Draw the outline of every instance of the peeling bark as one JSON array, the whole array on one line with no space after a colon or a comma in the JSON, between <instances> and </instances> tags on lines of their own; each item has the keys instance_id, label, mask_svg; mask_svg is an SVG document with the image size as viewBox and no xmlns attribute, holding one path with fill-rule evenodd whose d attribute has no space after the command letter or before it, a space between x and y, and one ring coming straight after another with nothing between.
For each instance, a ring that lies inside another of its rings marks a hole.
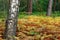
<instances>
[{"instance_id":1,"label":"peeling bark","mask_svg":"<svg viewBox=\"0 0 60 40\"><path fill-rule=\"evenodd\" d=\"M15 40L16 31L17 21L17 17L19 9L19 1L17 0L10 0L9 13L7 16L6 25L5 36L6 40Z\"/></svg>"}]
</instances>

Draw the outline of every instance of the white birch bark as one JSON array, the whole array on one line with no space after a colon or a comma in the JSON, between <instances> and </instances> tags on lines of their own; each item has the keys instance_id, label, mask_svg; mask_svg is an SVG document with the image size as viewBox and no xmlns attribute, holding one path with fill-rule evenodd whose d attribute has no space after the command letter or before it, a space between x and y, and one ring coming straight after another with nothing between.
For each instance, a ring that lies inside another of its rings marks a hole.
<instances>
[{"instance_id":1,"label":"white birch bark","mask_svg":"<svg viewBox=\"0 0 60 40\"><path fill-rule=\"evenodd\" d=\"M6 40L15 40L14 36L16 35L16 31L17 23L17 17L19 9L19 0L10 0L9 13L7 17L6 25L6 29L5 34Z\"/></svg>"}]
</instances>

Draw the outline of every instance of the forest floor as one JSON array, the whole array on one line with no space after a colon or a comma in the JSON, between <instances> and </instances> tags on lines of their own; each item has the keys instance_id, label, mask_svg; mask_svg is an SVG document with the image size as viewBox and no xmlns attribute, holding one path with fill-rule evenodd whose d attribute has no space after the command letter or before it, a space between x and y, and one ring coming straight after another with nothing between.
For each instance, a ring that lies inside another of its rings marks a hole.
<instances>
[{"instance_id":1,"label":"forest floor","mask_svg":"<svg viewBox=\"0 0 60 40\"><path fill-rule=\"evenodd\" d=\"M18 19L17 29L18 29L16 33L17 34L15 38L18 40L58 40L56 39L60 40L60 17L50 17L46 16L48 17L44 16L35 16L31 15L33 16L25 16L24 18ZM0 40L3 40L3 35L5 28L5 20L0 19Z\"/></svg>"}]
</instances>

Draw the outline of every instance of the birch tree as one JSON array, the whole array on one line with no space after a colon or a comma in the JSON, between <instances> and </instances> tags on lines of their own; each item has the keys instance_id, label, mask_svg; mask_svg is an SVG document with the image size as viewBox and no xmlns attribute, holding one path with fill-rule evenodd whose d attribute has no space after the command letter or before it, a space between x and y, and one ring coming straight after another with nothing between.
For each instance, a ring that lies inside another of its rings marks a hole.
<instances>
[{"instance_id":1,"label":"birch tree","mask_svg":"<svg viewBox=\"0 0 60 40\"><path fill-rule=\"evenodd\" d=\"M6 24L6 28L5 35L6 40L15 40L14 36L16 35L16 31L17 21L17 17L19 9L19 1L17 0L9 0L10 3L9 8L9 12L7 16Z\"/></svg>"},{"instance_id":2,"label":"birch tree","mask_svg":"<svg viewBox=\"0 0 60 40\"><path fill-rule=\"evenodd\" d=\"M53 0L49 0L48 8L47 12L47 16L50 16L52 11L52 6Z\"/></svg>"}]
</instances>

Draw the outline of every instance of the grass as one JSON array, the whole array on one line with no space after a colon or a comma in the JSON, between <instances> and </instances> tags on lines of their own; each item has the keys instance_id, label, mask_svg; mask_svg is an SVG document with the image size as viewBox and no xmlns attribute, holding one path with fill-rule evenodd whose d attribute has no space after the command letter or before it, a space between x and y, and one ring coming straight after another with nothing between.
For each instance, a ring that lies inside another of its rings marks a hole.
<instances>
[{"instance_id":1,"label":"grass","mask_svg":"<svg viewBox=\"0 0 60 40\"><path fill-rule=\"evenodd\" d=\"M34 12L30 15L42 16L46 16L46 12ZM60 11L54 11L56 12L52 12L51 17L60 17ZM20 12L18 18L22 18L26 16L30 16L25 13L27 12Z\"/></svg>"},{"instance_id":2,"label":"grass","mask_svg":"<svg viewBox=\"0 0 60 40\"><path fill-rule=\"evenodd\" d=\"M43 16L46 16L46 12L33 12L31 15ZM28 13L24 12L19 12L18 17L19 18L24 18L26 16L30 16L26 14ZM54 11L56 12L52 12L51 17L60 17L60 11ZM2 18L6 18L7 16L7 12L5 11L3 12L2 10L0 13L0 20Z\"/></svg>"}]
</instances>

